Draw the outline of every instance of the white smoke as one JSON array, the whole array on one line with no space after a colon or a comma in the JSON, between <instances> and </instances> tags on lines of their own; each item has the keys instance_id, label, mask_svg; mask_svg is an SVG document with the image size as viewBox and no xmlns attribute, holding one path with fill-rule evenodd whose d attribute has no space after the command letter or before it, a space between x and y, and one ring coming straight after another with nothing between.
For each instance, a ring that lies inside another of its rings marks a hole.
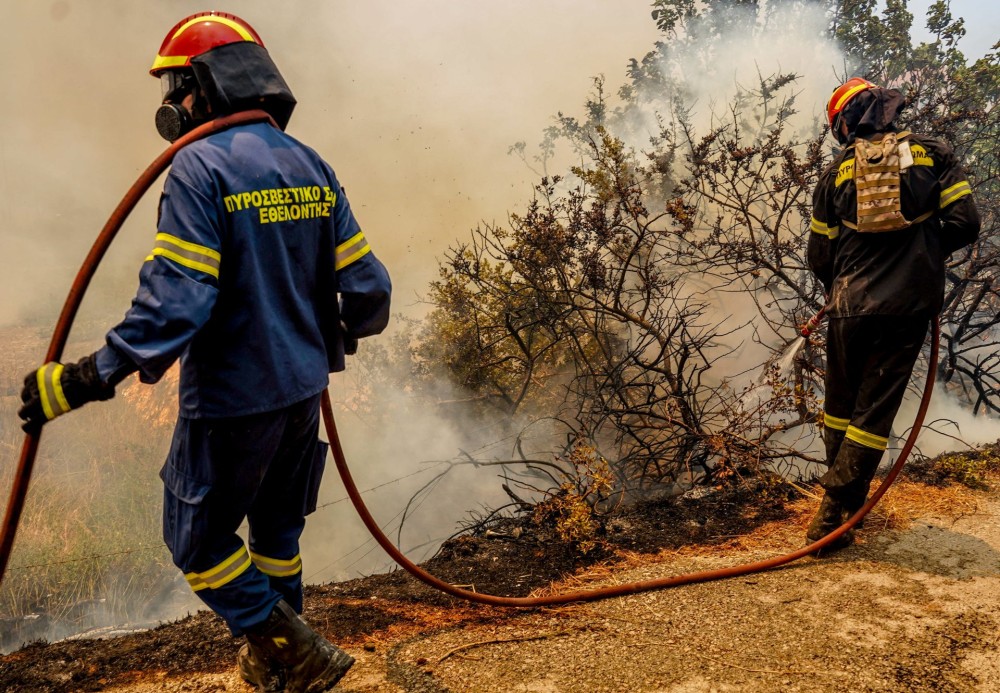
<instances>
[{"instance_id":1,"label":"white smoke","mask_svg":"<svg viewBox=\"0 0 1000 693\"><path fill-rule=\"evenodd\" d=\"M916 443L919 454L931 457L947 452L994 443L1000 440L1000 418L987 412L975 413L968 403L960 400L950 393L944 385L936 383L925 418L925 424ZM898 438L899 446L909 430L917 412L924 383L921 376L915 376L906 398L897 415L893 432Z\"/></svg>"}]
</instances>

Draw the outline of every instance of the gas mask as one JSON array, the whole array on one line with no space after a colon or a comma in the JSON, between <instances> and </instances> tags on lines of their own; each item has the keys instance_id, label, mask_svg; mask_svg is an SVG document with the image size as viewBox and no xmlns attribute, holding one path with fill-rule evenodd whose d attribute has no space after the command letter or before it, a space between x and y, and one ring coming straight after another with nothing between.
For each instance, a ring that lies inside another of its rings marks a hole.
<instances>
[{"instance_id":1,"label":"gas mask","mask_svg":"<svg viewBox=\"0 0 1000 693\"><path fill-rule=\"evenodd\" d=\"M166 140L172 143L198 125L208 120L197 80L191 72L177 70L169 70L161 74L162 104L157 110L155 116L156 131ZM182 103L192 93L195 97L191 110L185 107Z\"/></svg>"}]
</instances>

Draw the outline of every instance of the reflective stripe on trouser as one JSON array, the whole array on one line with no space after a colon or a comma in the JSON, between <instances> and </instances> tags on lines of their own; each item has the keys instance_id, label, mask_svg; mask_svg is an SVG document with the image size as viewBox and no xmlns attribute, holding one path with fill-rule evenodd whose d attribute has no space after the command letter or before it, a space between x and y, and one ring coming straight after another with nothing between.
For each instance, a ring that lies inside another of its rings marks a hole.
<instances>
[{"instance_id":1,"label":"reflective stripe on trouser","mask_svg":"<svg viewBox=\"0 0 1000 693\"><path fill-rule=\"evenodd\" d=\"M174 560L198 596L226 621L235 636L266 619L280 598L301 611L302 590L298 543L307 514L314 509L328 445L318 440L319 394L286 408L262 414L222 419L178 419L168 458L161 473L164 483L163 536ZM249 551L237 531L245 518L249 525Z\"/></svg>"},{"instance_id":2,"label":"reflective stripe on trouser","mask_svg":"<svg viewBox=\"0 0 1000 693\"><path fill-rule=\"evenodd\" d=\"M922 347L929 323L929 319L904 316L863 316L865 317L830 318L828 324L825 420L827 428L843 432L844 438L835 455L827 459L833 463L819 481L830 493L853 492L852 487L865 486L871 481L888 441L894 419L904 396L915 363Z\"/></svg>"}]
</instances>

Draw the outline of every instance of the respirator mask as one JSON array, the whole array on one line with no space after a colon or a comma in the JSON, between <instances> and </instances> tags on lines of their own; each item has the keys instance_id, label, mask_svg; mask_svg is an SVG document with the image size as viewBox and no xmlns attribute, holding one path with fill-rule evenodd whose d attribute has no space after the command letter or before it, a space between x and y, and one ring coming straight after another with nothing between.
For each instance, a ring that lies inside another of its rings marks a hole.
<instances>
[{"instance_id":1,"label":"respirator mask","mask_svg":"<svg viewBox=\"0 0 1000 693\"><path fill-rule=\"evenodd\" d=\"M207 114L203 112L198 82L192 72L169 70L160 75L163 104L157 109L155 116L156 131L166 140L172 143L199 124L207 120ZM191 111L181 104L189 94L194 94L195 98Z\"/></svg>"}]
</instances>

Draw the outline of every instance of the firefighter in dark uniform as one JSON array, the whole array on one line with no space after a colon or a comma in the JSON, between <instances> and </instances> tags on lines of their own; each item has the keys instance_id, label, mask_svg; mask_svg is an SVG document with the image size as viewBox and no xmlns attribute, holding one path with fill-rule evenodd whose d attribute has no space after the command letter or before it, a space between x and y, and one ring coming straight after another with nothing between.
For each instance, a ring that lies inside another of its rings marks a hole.
<instances>
[{"instance_id":1,"label":"firefighter in dark uniform","mask_svg":"<svg viewBox=\"0 0 1000 693\"><path fill-rule=\"evenodd\" d=\"M247 636L238 661L242 675L262 691L325 691L345 674L355 660L316 633L302 619L302 567L298 543L306 515L313 511L328 448L318 437L320 402L330 372L340 371L358 339L381 332L387 326L391 286L388 274L373 252L332 169L318 154L283 131L296 102L257 34L244 20L226 13L208 11L183 19L167 34L150 72L163 82L163 101L155 120L160 134L171 141L207 119L251 108L266 109L277 125L265 122L232 127L187 145L176 154L161 195L155 243L141 270L139 289L123 320L107 334L106 346L75 364L48 363L26 378L21 415L28 431L89 401L108 399L121 379L137 371L142 382L155 383L175 361L180 360L179 414L168 458L161 473L164 484L163 532L167 545L194 592L226 621L234 636ZM236 532L245 518L249 525L249 547Z\"/></svg>"},{"instance_id":2,"label":"firefighter in dark uniform","mask_svg":"<svg viewBox=\"0 0 1000 693\"><path fill-rule=\"evenodd\" d=\"M808 264L826 289L828 330L824 433L828 469L819 480L826 493L806 533L809 544L827 535L862 507L887 444L893 422L932 319L940 312L943 302L946 263L951 253L977 240L980 222L969 183L951 147L941 139L900 131L894 123L905 103L897 90L881 88L861 78L852 78L835 91L827 107L831 130L843 148L820 177L814 195L808 250ZM850 531L829 548L843 548L854 540Z\"/></svg>"}]
</instances>

